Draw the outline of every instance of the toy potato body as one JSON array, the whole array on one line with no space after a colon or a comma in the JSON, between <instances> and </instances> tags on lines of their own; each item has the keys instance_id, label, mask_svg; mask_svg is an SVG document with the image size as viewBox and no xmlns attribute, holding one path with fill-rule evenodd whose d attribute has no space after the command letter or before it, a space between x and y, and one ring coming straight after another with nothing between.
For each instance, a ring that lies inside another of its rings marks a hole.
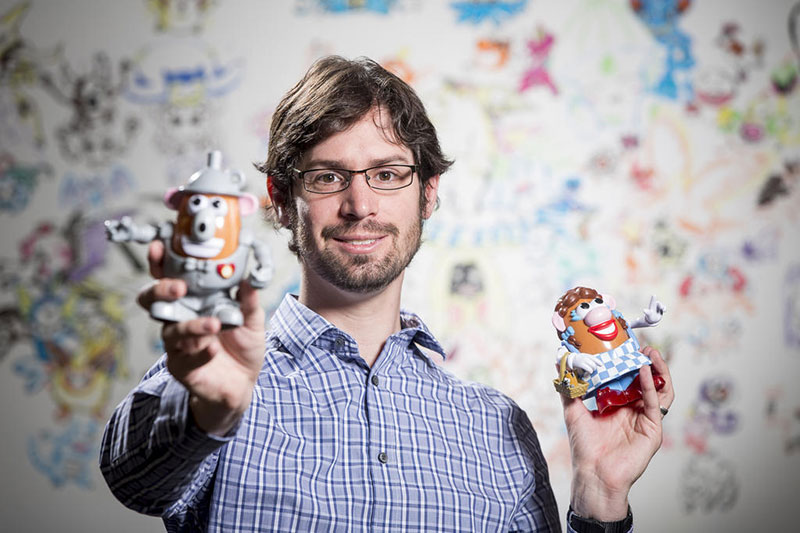
<instances>
[{"instance_id":1,"label":"toy potato body","mask_svg":"<svg viewBox=\"0 0 800 533\"><path fill-rule=\"evenodd\" d=\"M109 239L116 242L134 241L143 243L158 239L164 242L165 250L163 266L165 277L183 279L187 286L186 296L174 301L158 301L151 306L150 313L153 318L168 322L184 321L203 316L217 316L225 328L242 325L243 317L237 301L232 298L231 290L241 282L247 270L249 251L253 252L257 265L249 274L249 281L254 288L263 288L271 277L272 269L267 247L253 238L249 231L241 229L240 216L255 212L258 199L240 191L245 179L239 172L221 171L221 153L212 151L209 155L207 168L194 174L185 187L168 190L164 198L167 206L178 211L177 221L153 225L136 226L128 217L106 222L106 229Z\"/></svg>"},{"instance_id":2,"label":"toy potato body","mask_svg":"<svg viewBox=\"0 0 800 533\"><path fill-rule=\"evenodd\" d=\"M632 328L657 325L665 308L653 298L644 316L629 324L617 309L613 297L585 287L576 287L563 295L556 306L552 320L563 346L559 359L562 366L577 374L573 379L578 391L570 394L566 387L555 383L558 391L573 397L582 396L590 408L605 414L640 399L642 395L639 379L639 368L651 364L650 359L639 351L640 347ZM660 389L664 384L663 378L654 375L655 388ZM575 364L563 364L571 360Z\"/></svg>"}]
</instances>

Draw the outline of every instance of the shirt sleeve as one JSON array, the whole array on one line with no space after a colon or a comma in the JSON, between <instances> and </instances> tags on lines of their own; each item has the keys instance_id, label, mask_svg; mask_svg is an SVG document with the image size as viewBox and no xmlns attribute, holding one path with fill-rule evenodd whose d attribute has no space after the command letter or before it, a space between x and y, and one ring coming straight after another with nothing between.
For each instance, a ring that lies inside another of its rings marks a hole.
<instances>
[{"instance_id":1,"label":"shirt sleeve","mask_svg":"<svg viewBox=\"0 0 800 533\"><path fill-rule=\"evenodd\" d=\"M549 479L549 474L547 464L541 450L537 435L525 412L515 404L511 422L520 450L528 464L530 480L529 489L520 503L511 524L511 531L530 532L561 532L560 518L554 494Z\"/></svg>"},{"instance_id":2,"label":"shirt sleeve","mask_svg":"<svg viewBox=\"0 0 800 533\"><path fill-rule=\"evenodd\" d=\"M213 480L219 448L233 438L229 436L222 438L206 434L194 422L188 411L188 391L168 373L163 357L116 408L105 428L100 450L100 469L111 491L123 505L140 513L165 517L181 514L197 512L197 502L209 494ZM235 434L235 429L228 434Z\"/></svg>"}]
</instances>

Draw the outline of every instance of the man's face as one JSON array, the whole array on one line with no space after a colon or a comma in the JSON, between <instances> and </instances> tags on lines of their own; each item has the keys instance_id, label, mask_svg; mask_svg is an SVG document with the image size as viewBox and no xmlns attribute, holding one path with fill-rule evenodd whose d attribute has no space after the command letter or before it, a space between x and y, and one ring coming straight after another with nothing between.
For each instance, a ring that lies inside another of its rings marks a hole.
<instances>
[{"instance_id":1,"label":"man's face","mask_svg":"<svg viewBox=\"0 0 800 533\"><path fill-rule=\"evenodd\" d=\"M411 185L400 190L382 191L370 189L363 173L354 176L348 189L332 194L316 194L305 191L298 180L294 185L294 213L288 213L289 224L293 229L306 276L316 277L344 291L362 293L379 291L401 276L418 249L421 241L422 221L431 215L435 203L438 176L431 178L425 192L426 204L421 206L419 176L415 175ZM318 168L363 169L385 164L415 164L412 152L408 147L392 142L389 113L373 111L366 115L349 129L332 135L307 152L300 164L300 170ZM390 129L381 129L381 123Z\"/></svg>"}]
</instances>

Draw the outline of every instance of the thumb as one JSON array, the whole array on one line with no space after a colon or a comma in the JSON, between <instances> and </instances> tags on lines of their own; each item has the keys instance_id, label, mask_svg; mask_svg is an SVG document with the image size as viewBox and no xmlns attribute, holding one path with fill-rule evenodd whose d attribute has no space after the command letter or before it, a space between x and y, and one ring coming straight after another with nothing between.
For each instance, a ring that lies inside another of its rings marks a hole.
<instances>
[{"instance_id":1,"label":"thumb","mask_svg":"<svg viewBox=\"0 0 800 533\"><path fill-rule=\"evenodd\" d=\"M244 326L250 329L259 329L264 328L265 316L265 312L260 304L257 291L253 288L249 282L245 280L240 283L238 294L237 296L244 319Z\"/></svg>"}]
</instances>

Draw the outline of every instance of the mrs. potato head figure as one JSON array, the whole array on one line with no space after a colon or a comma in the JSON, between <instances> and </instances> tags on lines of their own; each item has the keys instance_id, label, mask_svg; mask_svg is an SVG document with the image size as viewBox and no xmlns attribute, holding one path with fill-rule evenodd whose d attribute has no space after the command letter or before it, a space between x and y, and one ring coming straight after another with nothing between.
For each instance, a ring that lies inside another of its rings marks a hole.
<instances>
[{"instance_id":1,"label":"mrs. potato head figure","mask_svg":"<svg viewBox=\"0 0 800 533\"><path fill-rule=\"evenodd\" d=\"M561 379L556 381L556 390L570 396L565 380L564 370L573 372L580 387L578 393L572 392L572 396L582 396L587 407L603 415L639 400L643 396L639 380L639 369L645 365L651 365L650 359L640 351L640 346L632 330L641 327L651 327L659 323L665 310L663 304L652 297L643 315L629 324L616 309L615 299L610 295L597 293L593 288L577 287L568 291L559 299L551 319L562 342L557 363L562 369ZM654 374L653 379L657 391L666 384L661 376Z\"/></svg>"}]
</instances>

